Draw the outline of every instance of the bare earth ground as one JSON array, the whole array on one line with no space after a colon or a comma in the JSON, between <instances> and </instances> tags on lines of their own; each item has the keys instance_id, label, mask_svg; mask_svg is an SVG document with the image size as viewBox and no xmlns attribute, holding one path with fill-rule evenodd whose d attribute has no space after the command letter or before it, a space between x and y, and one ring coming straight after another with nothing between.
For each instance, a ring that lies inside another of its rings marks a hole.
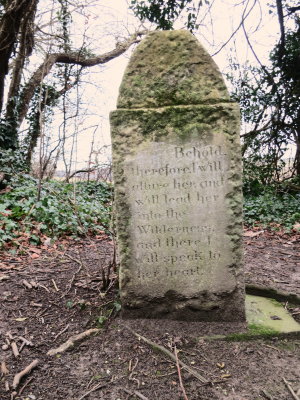
<instances>
[{"instance_id":1,"label":"bare earth ground","mask_svg":"<svg viewBox=\"0 0 300 400\"><path fill-rule=\"evenodd\" d=\"M111 242L104 237L64 242L53 247L32 248L23 256L8 256L4 254L0 264L0 377L0 399L45 400L101 400L133 399L164 400L208 400L221 399L244 400L268 399L279 400L295 400L283 379L289 382L296 393L300 388L299 364L300 340L294 338L247 341L210 341L199 338L209 333L222 334L244 328L233 324L206 324L152 320L124 321L118 317L117 290L113 284L116 275L112 274L112 285L106 294L101 288L102 284L101 270L111 262L113 247ZM247 282L275 288L282 291L300 294L300 236L275 235L267 232L247 231L245 235L245 269ZM205 385L183 368L178 376L175 362L135 336L126 326L173 352L175 346L179 350L178 357L213 384ZM97 334L93 334L63 353L52 356L46 354L51 349L56 348L73 335L101 325L112 314ZM40 360L36 368L23 377L16 389L12 389L13 377L36 359ZM299 305L285 304L299 321ZM17 346L20 356L13 354L13 343ZM179 381L180 374L186 393L185 398Z\"/></svg>"}]
</instances>

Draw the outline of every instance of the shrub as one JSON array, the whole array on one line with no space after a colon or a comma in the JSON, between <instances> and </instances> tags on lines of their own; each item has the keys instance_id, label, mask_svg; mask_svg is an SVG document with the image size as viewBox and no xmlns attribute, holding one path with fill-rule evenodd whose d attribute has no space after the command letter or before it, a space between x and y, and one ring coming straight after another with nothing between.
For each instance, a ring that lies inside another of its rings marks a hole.
<instances>
[{"instance_id":1,"label":"shrub","mask_svg":"<svg viewBox=\"0 0 300 400\"><path fill-rule=\"evenodd\" d=\"M75 184L70 184L54 181L43 182L40 193L38 197L38 181L29 176L24 176L11 183L10 190L0 196L0 246L9 241L13 241L18 245L18 238L26 236L33 242L39 243L41 235L53 238L57 238L66 235L80 235L102 231L109 228L110 220L112 193L112 188L110 184L100 182L82 182Z\"/></svg>"},{"instance_id":2,"label":"shrub","mask_svg":"<svg viewBox=\"0 0 300 400\"><path fill-rule=\"evenodd\" d=\"M252 225L261 224L265 226L276 224L282 225L287 230L291 230L295 224L300 222L300 194L278 193L275 189L268 188L265 192L258 195L245 195L244 208L244 221L246 225Z\"/></svg>"}]
</instances>

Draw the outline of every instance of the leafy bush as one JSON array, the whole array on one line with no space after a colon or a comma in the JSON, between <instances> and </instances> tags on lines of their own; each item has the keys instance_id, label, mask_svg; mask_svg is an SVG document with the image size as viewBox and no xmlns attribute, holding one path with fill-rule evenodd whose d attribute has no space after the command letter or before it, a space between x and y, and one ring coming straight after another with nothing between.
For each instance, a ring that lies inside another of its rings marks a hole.
<instances>
[{"instance_id":1,"label":"leafy bush","mask_svg":"<svg viewBox=\"0 0 300 400\"><path fill-rule=\"evenodd\" d=\"M288 230L291 230L295 224L300 222L300 193L294 195L287 193L279 193L269 187L265 192L258 195L245 195L244 208L244 221L246 225L262 224L265 226L277 224L281 225Z\"/></svg>"},{"instance_id":2,"label":"leafy bush","mask_svg":"<svg viewBox=\"0 0 300 400\"><path fill-rule=\"evenodd\" d=\"M43 182L38 201L38 183L34 178L27 176L16 179L11 186L11 190L0 196L0 246L9 241L13 241L18 245L18 239L25 236L33 242L39 243L42 235L53 238L67 235L82 235L88 233L95 233L108 229L110 221L112 186L106 183L92 182L81 182L74 185L55 181Z\"/></svg>"}]
</instances>

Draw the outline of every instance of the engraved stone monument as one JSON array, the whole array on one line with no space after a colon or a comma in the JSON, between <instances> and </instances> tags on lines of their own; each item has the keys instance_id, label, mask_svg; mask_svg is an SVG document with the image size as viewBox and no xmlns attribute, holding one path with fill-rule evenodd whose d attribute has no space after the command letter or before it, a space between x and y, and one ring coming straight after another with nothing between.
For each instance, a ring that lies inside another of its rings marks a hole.
<instances>
[{"instance_id":1,"label":"engraved stone monument","mask_svg":"<svg viewBox=\"0 0 300 400\"><path fill-rule=\"evenodd\" d=\"M139 45L131 58L121 85L117 108L111 115L113 150L113 168L115 184L115 206L118 250L120 259L120 288L123 316L131 318L165 318L198 321L244 321L244 291L241 261L242 198L241 189L241 161L239 139L239 110L237 104L231 102L225 84L215 63L194 37L186 31L158 31L149 34Z\"/></svg>"}]
</instances>

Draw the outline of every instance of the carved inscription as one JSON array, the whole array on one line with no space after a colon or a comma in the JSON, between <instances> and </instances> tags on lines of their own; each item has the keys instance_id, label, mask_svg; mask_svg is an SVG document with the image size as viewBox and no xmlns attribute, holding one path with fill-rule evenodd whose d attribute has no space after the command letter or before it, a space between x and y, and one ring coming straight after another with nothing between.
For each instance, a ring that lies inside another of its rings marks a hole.
<instances>
[{"instance_id":1,"label":"carved inscription","mask_svg":"<svg viewBox=\"0 0 300 400\"><path fill-rule=\"evenodd\" d=\"M175 283L179 276L182 282L196 281L201 286L206 287L210 285L209 279L213 280L219 269L227 264L226 256L222 256L223 250L228 244L226 237L226 196L228 188L228 160L223 143L207 145L199 144L181 146L163 143L150 143L145 151L139 151L138 155L127 158L125 165L125 175L131 215L130 235L132 239L131 248L132 262L137 266L135 274L142 283L159 281L165 289L172 288L172 278Z\"/></svg>"}]
</instances>

